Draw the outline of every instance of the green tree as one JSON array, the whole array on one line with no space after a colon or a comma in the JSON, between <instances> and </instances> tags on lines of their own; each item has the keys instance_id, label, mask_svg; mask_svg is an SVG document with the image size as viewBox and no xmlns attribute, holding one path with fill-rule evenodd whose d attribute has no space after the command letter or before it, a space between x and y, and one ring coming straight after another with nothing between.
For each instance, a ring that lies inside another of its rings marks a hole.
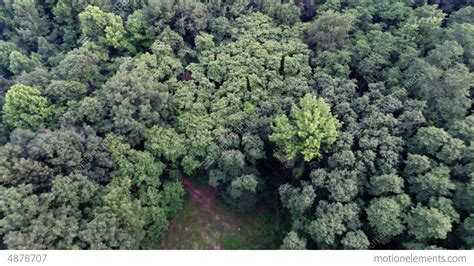
<instances>
[{"instance_id":1,"label":"green tree","mask_svg":"<svg viewBox=\"0 0 474 266\"><path fill-rule=\"evenodd\" d=\"M283 240L283 242L281 246L281 249L288 250L302 250L306 249L306 239L302 238L300 238L296 232L292 231L290 232L289 232Z\"/></svg>"},{"instance_id":2,"label":"green tree","mask_svg":"<svg viewBox=\"0 0 474 266\"><path fill-rule=\"evenodd\" d=\"M300 10L295 4L291 2L287 3L279 1L271 0L258 0L256 1L252 1L256 3L258 8L265 14L273 18L277 22L281 24L293 25L295 23L299 20Z\"/></svg>"},{"instance_id":3,"label":"green tree","mask_svg":"<svg viewBox=\"0 0 474 266\"><path fill-rule=\"evenodd\" d=\"M404 24L399 29L403 38L413 41L420 46L422 50L429 48L434 42L436 37L440 32L442 30L441 25L446 15L439 9L434 5L424 5L419 7L414 10L414 14L408 18Z\"/></svg>"},{"instance_id":4,"label":"green tree","mask_svg":"<svg viewBox=\"0 0 474 266\"><path fill-rule=\"evenodd\" d=\"M169 220L175 217L181 210L184 205L185 199L185 191L183 185L177 180L173 181L167 181L163 183L163 189L159 195L159 205L163 207L165 211L166 216Z\"/></svg>"},{"instance_id":5,"label":"green tree","mask_svg":"<svg viewBox=\"0 0 474 266\"><path fill-rule=\"evenodd\" d=\"M324 13L313 22L308 28L305 34L305 40L310 46L314 47L319 51L332 51L340 49L344 44L344 40L348 33L351 28L353 17L349 14L342 14L337 12L329 11Z\"/></svg>"},{"instance_id":6,"label":"green tree","mask_svg":"<svg viewBox=\"0 0 474 266\"><path fill-rule=\"evenodd\" d=\"M171 163L175 163L186 153L186 149L184 136L180 135L172 128L165 128L158 126L153 126L147 133L145 144L145 150L149 151L155 158L162 158L167 161Z\"/></svg>"},{"instance_id":7,"label":"green tree","mask_svg":"<svg viewBox=\"0 0 474 266\"><path fill-rule=\"evenodd\" d=\"M452 13L449 17L449 23L459 23L474 24L474 20L472 15L474 14L474 7L470 6L466 6L466 7L461 8L455 12Z\"/></svg>"},{"instance_id":8,"label":"green tree","mask_svg":"<svg viewBox=\"0 0 474 266\"><path fill-rule=\"evenodd\" d=\"M90 86L98 86L100 79L101 81L100 69L98 65L98 59L96 55L88 49L83 48L79 48L71 51L67 53L65 57L60 61L59 65L52 71L54 75L55 79L60 80L81 82Z\"/></svg>"},{"instance_id":9,"label":"green tree","mask_svg":"<svg viewBox=\"0 0 474 266\"><path fill-rule=\"evenodd\" d=\"M447 237L447 233L451 231L452 225L449 218L440 212L438 209L425 207L419 204L411 210L407 218L407 223L408 233L413 236L418 240L440 239L444 239Z\"/></svg>"},{"instance_id":10,"label":"green tree","mask_svg":"<svg viewBox=\"0 0 474 266\"><path fill-rule=\"evenodd\" d=\"M431 50L426 58L421 60L416 60L407 71L408 75L407 84L410 88L410 91L420 99L426 101L428 107L425 111L426 116L438 126L445 124L449 124L453 119L461 119L465 116L470 105L469 97L469 89L472 85L473 77L468 68L462 63L463 49L456 41L445 41L444 43L437 45L435 49Z\"/></svg>"},{"instance_id":11,"label":"green tree","mask_svg":"<svg viewBox=\"0 0 474 266\"><path fill-rule=\"evenodd\" d=\"M2 29L5 28L5 33L8 38L14 40L17 46L23 49L34 51L37 47L39 37L48 35L50 22L45 14L48 7L46 3L38 4L34 1L12 0L2 2L2 13L1 15Z\"/></svg>"},{"instance_id":12,"label":"green tree","mask_svg":"<svg viewBox=\"0 0 474 266\"><path fill-rule=\"evenodd\" d=\"M133 231L140 236L137 240L138 244L141 248L154 248L159 243L160 239L168 225L168 218L172 218L183 205L184 190L180 184L175 182L170 181L163 185L160 178L163 173L164 168L164 164L158 161L148 152L138 151L131 148L128 144L124 143L124 138L119 136L108 135L109 149L115 161L119 177L119 187L112 189L125 189L130 198L124 199L132 204L138 204L138 208L131 219L138 219L142 224L135 222L131 226L141 226L141 228L134 228Z\"/></svg>"},{"instance_id":13,"label":"green tree","mask_svg":"<svg viewBox=\"0 0 474 266\"><path fill-rule=\"evenodd\" d=\"M2 229L0 233L3 237L5 244L11 249L82 249L87 248L87 244L78 237L83 227L83 222L90 220L89 211L85 206L95 206L99 192L99 186L82 175L71 175L69 176L58 176L53 179L51 192L47 193L35 194L32 185L21 185L11 188L0 187L0 209L4 215L0 222ZM19 205L23 207L14 207Z\"/></svg>"},{"instance_id":14,"label":"green tree","mask_svg":"<svg viewBox=\"0 0 474 266\"><path fill-rule=\"evenodd\" d=\"M46 127L51 126L54 120L55 112L51 105L45 97L41 96L41 93L39 89L18 84L11 87L6 93L2 110L3 112L3 120L5 124L11 128L19 128L35 130L41 127Z\"/></svg>"},{"instance_id":15,"label":"green tree","mask_svg":"<svg viewBox=\"0 0 474 266\"><path fill-rule=\"evenodd\" d=\"M352 231L347 233L341 241L342 245L344 249L358 249L356 250L367 249L369 246L369 241L367 237L364 233L363 231L359 230L355 231Z\"/></svg>"},{"instance_id":16,"label":"green tree","mask_svg":"<svg viewBox=\"0 0 474 266\"><path fill-rule=\"evenodd\" d=\"M9 63L8 70L14 75L18 75L25 71L28 72L32 71L35 66L36 62L32 60L22 53L18 51L12 51L9 56Z\"/></svg>"},{"instance_id":17,"label":"green tree","mask_svg":"<svg viewBox=\"0 0 474 266\"><path fill-rule=\"evenodd\" d=\"M45 88L43 94L55 104L60 106L64 106L70 101L78 101L82 99L86 95L87 91L87 87L85 84L75 81L52 80L50 84Z\"/></svg>"},{"instance_id":18,"label":"green tree","mask_svg":"<svg viewBox=\"0 0 474 266\"><path fill-rule=\"evenodd\" d=\"M403 218L403 207L395 200L391 198L386 197L382 197L371 200L370 204L366 211L368 220L375 234L379 239L379 241L383 243L387 243L394 237L404 232L405 228L402 218Z\"/></svg>"},{"instance_id":19,"label":"green tree","mask_svg":"<svg viewBox=\"0 0 474 266\"><path fill-rule=\"evenodd\" d=\"M330 203L326 201L320 201L316 210L315 217L316 219L312 220L305 228L307 232L318 245L319 248L326 249L335 248L339 245L340 239L345 232L358 229L361 224L358 216L360 210L358 206L354 203L343 204L339 203Z\"/></svg>"},{"instance_id":20,"label":"green tree","mask_svg":"<svg viewBox=\"0 0 474 266\"><path fill-rule=\"evenodd\" d=\"M464 222L462 224L459 230L459 234L465 243L467 249L471 249L474 245L474 239L473 235L474 229L474 215L470 213L470 216L466 218Z\"/></svg>"},{"instance_id":21,"label":"green tree","mask_svg":"<svg viewBox=\"0 0 474 266\"><path fill-rule=\"evenodd\" d=\"M429 199L428 205L429 207L438 209L439 211L450 219L451 223L458 223L460 219L460 216L456 211L453 206L453 202L449 199L444 197L433 197Z\"/></svg>"},{"instance_id":22,"label":"green tree","mask_svg":"<svg viewBox=\"0 0 474 266\"><path fill-rule=\"evenodd\" d=\"M10 140L7 145L0 147L0 167L2 174L0 177L0 183L6 186L16 186L23 183L32 185L36 189L44 189L49 188L54 177L58 175L67 176L73 173L81 174L96 182L107 182L109 179L108 175L112 168L112 162L109 154L106 150L106 144L103 139L99 137L90 128L76 129L65 129L52 131L48 130L41 130L34 132L28 130L16 129L10 136Z\"/></svg>"},{"instance_id":23,"label":"green tree","mask_svg":"<svg viewBox=\"0 0 474 266\"><path fill-rule=\"evenodd\" d=\"M180 212L185 200L185 191L179 179L182 172L212 186L231 210L250 211L258 202L288 214L287 235L280 240L282 249L364 249L368 248L441 249L472 249L474 197L474 118L471 114L474 61L474 8L465 0L344 1L336 0L214 0L210 1L174 0L104 1L94 0L0 0L0 231L0 246L11 249L149 249L157 247L172 218Z\"/></svg>"},{"instance_id":24,"label":"green tree","mask_svg":"<svg viewBox=\"0 0 474 266\"><path fill-rule=\"evenodd\" d=\"M403 192L403 189L404 181L400 176L393 174L389 175L372 176L370 179L369 190L372 195L379 196L385 195L389 193L394 193L398 194Z\"/></svg>"},{"instance_id":25,"label":"green tree","mask_svg":"<svg viewBox=\"0 0 474 266\"><path fill-rule=\"evenodd\" d=\"M464 142L461 140L453 137L443 129L434 127L425 127L419 129L415 135L412 140L412 144L410 150L415 153L421 154L425 154L431 156L448 165L460 159L462 154L465 147Z\"/></svg>"},{"instance_id":26,"label":"green tree","mask_svg":"<svg viewBox=\"0 0 474 266\"><path fill-rule=\"evenodd\" d=\"M284 184L279 188L279 192L282 203L284 207L288 208L293 217L297 217L304 214L312 205L316 195L315 191L311 185L305 185L301 188L294 188L288 184Z\"/></svg>"},{"instance_id":27,"label":"green tree","mask_svg":"<svg viewBox=\"0 0 474 266\"><path fill-rule=\"evenodd\" d=\"M285 115L281 115L275 118L275 126L272 126L273 132L269 137L270 140L275 142L283 150L282 154L291 161L299 156L302 156L305 161L309 161L313 159L321 156L321 150L329 148L334 142L338 134L340 123L336 118L332 116L329 105L322 98L318 98L308 93L305 97L301 98L299 106L293 105L292 107L290 119Z\"/></svg>"},{"instance_id":28,"label":"green tree","mask_svg":"<svg viewBox=\"0 0 474 266\"><path fill-rule=\"evenodd\" d=\"M470 181L468 181L465 183L458 183L456 187L456 193L454 197L454 201L457 208L458 209L465 210L473 214L474 210L474 197L473 199L474 193L474 182L472 177L470 177Z\"/></svg>"},{"instance_id":29,"label":"green tree","mask_svg":"<svg viewBox=\"0 0 474 266\"><path fill-rule=\"evenodd\" d=\"M427 200L430 196L434 196L441 195L447 196L451 195L451 190L455 190L455 185L450 179L450 171L448 167L436 167L424 174L409 177L408 181L410 185L410 191L416 195L417 199L422 201Z\"/></svg>"},{"instance_id":30,"label":"green tree","mask_svg":"<svg viewBox=\"0 0 474 266\"><path fill-rule=\"evenodd\" d=\"M102 197L103 204L95 209L92 214L92 218L85 226L84 230L80 232L80 238L89 245L90 249L136 249L140 247L140 242L144 237L144 228L146 221L144 218L145 214L143 209L140 205L140 202L132 197L130 190L131 183L129 179L119 180L115 179L107 186L106 191ZM166 219L158 220L157 216L155 222L157 224L166 223ZM150 233L155 233L151 230Z\"/></svg>"},{"instance_id":31,"label":"green tree","mask_svg":"<svg viewBox=\"0 0 474 266\"><path fill-rule=\"evenodd\" d=\"M238 211L247 211L251 209L255 205L256 201L256 195L257 191L258 181L255 175L243 175L231 181L223 195L223 199L234 209Z\"/></svg>"},{"instance_id":32,"label":"green tree","mask_svg":"<svg viewBox=\"0 0 474 266\"><path fill-rule=\"evenodd\" d=\"M210 19L210 15L207 7L204 3L193 1L186 0L184 1L176 1L174 8L176 21L175 21L174 25L177 31L183 36L190 36L192 40L199 31L203 31L207 28L208 22Z\"/></svg>"},{"instance_id":33,"label":"green tree","mask_svg":"<svg viewBox=\"0 0 474 266\"><path fill-rule=\"evenodd\" d=\"M175 74L181 69L181 64L172 58L165 55L163 60L167 59L170 64L165 64L162 60L158 60L156 56L151 54L143 54L137 58L124 60L116 74L110 78L99 92L99 99L108 116L104 122L104 129L107 130L111 125L114 132L124 134L130 142L134 145L144 140L147 129L157 124L163 126L172 119L172 111L173 97L171 93L171 86Z\"/></svg>"},{"instance_id":34,"label":"green tree","mask_svg":"<svg viewBox=\"0 0 474 266\"><path fill-rule=\"evenodd\" d=\"M87 6L79 15L81 26L82 38L87 41L94 41L100 44L116 48L125 48L128 44L125 38L125 32L121 17L112 13L103 12L99 7L93 6Z\"/></svg>"}]
</instances>

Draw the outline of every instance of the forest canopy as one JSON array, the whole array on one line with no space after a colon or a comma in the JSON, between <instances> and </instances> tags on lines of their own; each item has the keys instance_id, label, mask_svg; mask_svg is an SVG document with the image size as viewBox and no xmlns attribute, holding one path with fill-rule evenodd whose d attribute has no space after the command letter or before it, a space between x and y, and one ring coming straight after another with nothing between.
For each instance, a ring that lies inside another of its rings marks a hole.
<instances>
[{"instance_id":1,"label":"forest canopy","mask_svg":"<svg viewBox=\"0 0 474 266\"><path fill-rule=\"evenodd\" d=\"M474 3L469 0L359 0L355 1L315 0L2 0L0 7L0 247L4 249L156 249L174 217L180 213L186 200L182 177L191 177L215 189L226 209L245 214L261 205L285 216L285 236L280 241L281 249L474 249L474 120L473 111L474 63Z\"/></svg>"}]
</instances>

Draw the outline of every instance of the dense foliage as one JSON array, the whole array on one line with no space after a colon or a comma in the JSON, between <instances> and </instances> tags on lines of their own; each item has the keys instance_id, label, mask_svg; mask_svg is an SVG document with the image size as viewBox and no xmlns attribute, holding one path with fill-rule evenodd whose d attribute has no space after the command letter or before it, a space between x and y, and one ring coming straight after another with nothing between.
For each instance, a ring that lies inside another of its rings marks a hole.
<instances>
[{"instance_id":1,"label":"dense foliage","mask_svg":"<svg viewBox=\"0 0 474 266\"><path fill-rule=\"evenodd\" d=\"M394 0L339 1L327 0L215 0L211 1L179 0L2 0L0 6L0 247L13 249L155 249L170 221L182 209L185 194L180 175L192 176L215 187L228 208L240 212L252 210L258 203L283 212L288 221L288 233L281 243L282 249L474 249L474 118L472 111L474 76L474 7L472 1Z\"/></svg>"}]
</instances>

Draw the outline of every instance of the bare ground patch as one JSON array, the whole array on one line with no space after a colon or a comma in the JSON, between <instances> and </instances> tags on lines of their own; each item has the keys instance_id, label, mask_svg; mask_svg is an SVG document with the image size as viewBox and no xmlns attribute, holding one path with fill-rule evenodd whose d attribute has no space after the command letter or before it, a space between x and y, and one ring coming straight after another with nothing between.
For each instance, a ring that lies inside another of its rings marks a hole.
<instances>
[{"instance_id":1,"label":"bare ground patch","mask_svg":"<svg viewBox=\"0 0 474 266\"><path fill-rule=\"evenodd\" d=\"M188 194L188 198L183 209L176 218L171 221L168 229L162 239L159 249L273 249L279 248L283 230L282 226L274 216L267 210L260 208L248 213L236 213L228 210L221 206L217 199L217 190L213 188L205 186L198 186L194 184L187 178L182 178L182 182Z\"/></svg>"}]
</instances>

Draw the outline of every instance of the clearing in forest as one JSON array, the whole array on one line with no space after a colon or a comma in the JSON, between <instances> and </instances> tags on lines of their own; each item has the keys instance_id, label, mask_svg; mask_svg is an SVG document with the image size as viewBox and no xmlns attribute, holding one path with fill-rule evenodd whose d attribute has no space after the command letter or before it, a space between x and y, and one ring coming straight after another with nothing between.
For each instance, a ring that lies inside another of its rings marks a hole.
<instances>
[{"instance_id":1,"label":"clearing in forest","mask_svg":"<svg viewBox=\"0 0 474 266\"><path fill-rule=\"evenodd\" d=\"M247 213L241 213L233 212L227 209L216 198L217 190L210 187L194 184L187 178L182 178L182 182L187 192L188 196L182 211L170 222L170 226L162 239L159 249L278 249L284 233L283 225L279 221L271 212L263 208L259 208Z\"/></svg>"}]
</instances>

